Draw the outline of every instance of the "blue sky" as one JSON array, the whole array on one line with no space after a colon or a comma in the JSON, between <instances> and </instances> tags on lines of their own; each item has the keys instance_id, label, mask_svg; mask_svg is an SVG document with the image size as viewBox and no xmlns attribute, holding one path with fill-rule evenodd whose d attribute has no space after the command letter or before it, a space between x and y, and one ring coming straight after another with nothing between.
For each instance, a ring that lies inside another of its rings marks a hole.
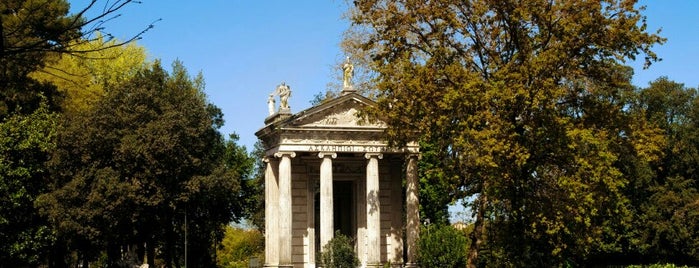
<instances>
[{"instance_id":1,"label":"blue sky","mask_svg":"<svg viewBox=\"0 0 699 268\"><path fill-rule=\"evenodd\" d=\"M346 9L346 2L342 0L308 1L246 1L238 0L174 1L142 0L141 4L131 5L121 10L123 15L107 24L107 31L113 33L117 38L125 39L138 32L157 19L162 19L137 43L146 47L151 59L161 59L165 66L177 59L181 60L192 74L202 71L206 81L206 91L210 101L221 108L225 115L226 125L221 129L224 134L235 132L240 135L240 143L251 149L256 140L254 133L263 126L263 121L267 114L266 98L282 80L292 87L292 95L289 101L293 113L310 107L310 102L315 94L325 90L327 84L332 81L332 68L340 68L336 64L344 58L339 47L343 32L349 23L341 17ZM699 18L699 1L687 0L664 1L655 0L639 2L647 7L649 30L654 31L662 27L661 35L668 38L667 43L654 49L663 60L654 64L647 70L641 70L641 63L629 63L635 68L634 85L645 86L662 75L691 87L699 86ZM75 9L86 5L87 0L69 0Z\"/></svg>"}]
</instances>

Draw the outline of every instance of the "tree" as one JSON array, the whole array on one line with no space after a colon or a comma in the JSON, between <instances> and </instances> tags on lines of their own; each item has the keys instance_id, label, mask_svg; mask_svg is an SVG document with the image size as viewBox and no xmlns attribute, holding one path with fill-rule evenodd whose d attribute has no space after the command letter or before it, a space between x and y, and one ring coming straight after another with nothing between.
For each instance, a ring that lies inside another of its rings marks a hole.
<instances>
[{"instance_id":1,"label":"tree","mask_svg":"<svg viewBox=\"0 0 699 268\"><path fill-rule=\"evenodd\" d=\"M464 232L456 229L453 226L447 225L434 224L425 226L422 230L420 238L418 242L419 247L418 256L418 260L421 265L425 267L464 267L466 260L466 253L465 249L467 245L467 240Z\"/></svg>"},{"instance_id":2,"label":"tree","mask_svg":"<svg viewBox=\"0 0 699 268\"><path fill-rule=\"evenodd\" d=\"M101 252L106 251L109 258L108 266L113 267L124 258L122 248L134 248L140 261L146 256L152 266L156 257L163 259L166 267L182 264L184 234L188 235L188 261L206 266L215 264L215 243L223 237L223 226L241 216L242 209L239 205L240 176L237 163L227 163L226 160L245 161L249 160L226 157L226 152L236 151L235 140L225 142L218 130L223 123L221 110L207 101L203 91L203 77L191 78L179 62L173 63L173 70L170 75L156 62L153 66L140 72L131 80L107 89L105 97L99 100L88 112L68 116L58 135L57 149L52 156L51 168L57 179L51 185L51 192L41 196L37 202L43 215L47 216L70 248L81 252L84 263L92 260Z\"/></svg>"},{"instance_id":3,"label":"tree","mask_svg":"<svg viewBox=\"0 0 699 268\"><path fill-rule=\"evenodd\" d=\"M629 177L621 171L620 155L629 152L643 161L655 160L663 140L653 128L640 122L625 112L624 96L634 88L630 86L631 71L623 65L623 61L644 54L648 65L657 58L650 48L664 40L657 35L646 32L644 17L635 6L635 1L562 1L540 0L518 1L395 1L365 0L355 2L354 23L370 29L368 37L360 45L361 49L372 51L372 69L378 73L376 81L379 91L377 113L387 120L389 140L397 145L416 140L437 141L435 150L452 165L444 171L459 178L456 187L466 196L476 197L471 207L475 218L468 261L471 268L481 260L497 266L547 266L570 262L582 262L595 247L607 247L616 239L608 229L626 223L628 212L623 191ZM502 256L478 254L487 249L491 252L504 252Z\"/></svg>"},{"instance_id":4,"label":"tree","mask_svg":"<svg viewBox=\"0 0 699 268\"><path fill-rule=\"evenodd\" d=\"M699 164L699 96L695 88L687 88L682 84L671 81L664 76L650 83L648 87L640 90L637 105L642 108L648 121L660 127L667 140L661 160L647 169L651 171L645 180L638 182L632 197L633 203L638 209L637 218L638 225L632 231L636 249L643 261L651 263L662 262L673 262L680 264L699 265L699 204L699 176L696 169Z\"/></svg>"},{"instance_id":5,"label":"tree","mask_svg":"<svg viewBox=\"0 0 699 268\"><path fill-rule=\"evenodd\" d=\"M33 205L34 199L37 195L46 191L46 184L49 179L49 175L44 165L49 152L55 149L54 141L56 133L57 115L48 111L45 101L39 108L27 116L13 115L0 123L0 197L0 241L0 267L12 267L35 266L42 262L47 257L46 253L53 241L53 233L47 222L36 214Z\"/></svg>"},{"instance_id":6,"label":"tree","mask_svg":"<svg viewBox=\"0 0 699 268\"><path fill-rule=\"evenodd\" d=\"M105 24L118 16L118 12L124 7L135 2L131 0L120 0L109 3L94 17L83 16L97 6L97 0L93 0L84 8L75 14L69 15L69 4L65 1L44 0L32 1L9 0L0 3L0 85L3 85L0 94L0 117L10 113L22 105L24 113L30 113L37 108L40 101L40 94L47 98L51 109L59 101L55 89L40 83L28 77L30 73L40 69L52 58L57 54L71 54L76 55L121 46L139 38L145 31L140 32L124 42L112 42L111 38L104 39L96 33L103 32ZM96 47L85 46L87 43L104 42Z\"/></svg>"},{"instance_id":7,"label":"tree","mask_svg":"<svg viewBox=\"0 0 699 268\"><path fill-rule=\"evenodd\" d=\"M146 53L145 48L134 43L130 43L119 46L120 41L113 39L107 42L102 35L98 33L98 37L88 42L81 40L73 41L75 49L86 52L79 54L55 54L50 57L58 57L49 61L46 66L34 72L30 76L38 81L50 83L56 86L59 93L63 96L61 106L63 111L69 113L85 112L92 105L105 95L105 89L131 79L139 71L147 66Z\"/></svg>"},{"instance_id":8,"label":"tree","mask_svg":"<svg viewBox=\"0 0 699 268\"><path fill-rule=\"evenodd\" d=\"M226 227L225 235L217 251L217 263L218 267L227 268L241 268L250 267L249 262L250 258L257 258L260 262L264 256L264 235L258 230L246 230L229 226Z\"/></svg>"},{"instance_id":9,"label":"tree","mask_svg":"<svg viewBox=\"0 0 699 268\"><path fill-rule=\"evenodd\" d=\"M76 14L68 15L69 7L67 1L45 0L29 1L9 0L0 2L0 123L3 127L0 139L4 141L1 156L3 168L0 172L0 184L3 197L10 197L0 210L0 231L3 241L0 266L35 266L47 262L46 252L53 241L53 231L46 224L46 220L40 217L33 205L37 196L45 192L49 183L47 169L44 165L54 147L57 117L61 95L54 84L34 79L28 75L45 66L56 54L85 53L90 51L74 47L81 42L91 41L95 32L104 30L105 22L114 18L122 7L133 2L129 0L112 2L94 17L88 18L83 15L95 6L96 1L92 1L89 5ZM63 253L54 251L49 264L53 266L53 260L63 258ZM119 46L125 43L113 43L112 46ZM140 33L133 38L140 37Z\"/></svg>"},{"instance_id":10,"label":"tree","mask_svg":"<svg viewBox=\"0 0 699 268\"><path fill-rule=\"evenodd\" d=\"M264 161L265 151L262 143L259 139L254 145L254 150L249 154L250 159L254 161L250 174L250 178L246 180L243 186L244 191L246 194L246 201L244 206L245 212L244 214L248 222L260 231L264 231L265 225L264 211L265 207L264 184L264 175L266 166Z\"/></svg>"}]
</instances>

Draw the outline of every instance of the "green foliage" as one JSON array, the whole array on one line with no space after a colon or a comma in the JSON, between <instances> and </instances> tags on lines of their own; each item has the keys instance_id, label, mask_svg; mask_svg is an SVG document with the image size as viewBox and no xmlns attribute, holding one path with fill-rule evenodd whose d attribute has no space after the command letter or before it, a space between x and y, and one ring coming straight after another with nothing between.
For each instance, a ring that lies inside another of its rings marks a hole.
<instances>
[{"instance_id":1,"label":"green foliage","mask_svg":"<svg viewBox=\"0 0 699 268\"><path fill-rule=\"evenodd\" d=\"M421 229L420 238L418 242L418 262L423 267L463 267L466 263L467 244L468 240L465 233L456 229L449 225L438 225L434 226L430 225Z\"/></svg>"},{"instance_id":2,"label":"green foliage","mask_svg":"<svg viewBox=\"0 0 699 268\"><path fill-rule=\"evenodd\" d=\"M338 231L336 231L334 236L323 248L321 255L321 259L323 267L330 268L350 268L359 267L360 263L353 248L351 239L348 237L343 235Z\"/></svg>"},{"instance_id":3,"label":"green foliage","mask_svg":"<svg viewBox=\"0 0 699 268\"><path fill-rule=\"evenodd\" d=\"M227 268L247 268L249 263L250 258L256 258L262 262L264 255L264 235L258 230L248 230L227 226L224 237L217 250L217 263L218 267Z\"/></svg>"},{"instance_id":4,"label":"green foliage","mask_svg":"<svg viewBox=\"0 0 699 268\"><path fill-rule=\"evenodd\" d=\"M16 114L8 117L0 122L0 197L0 242L0 266L16 267L37 265L42 260L53 241L53 232L44 219L38 216L34 207L34 202L38 195L45 192L49 175L45 167L45 163L48 159L48 153L55 149L56 128L58 117L55 113L48 112L45 101L39 108L29 115Z\"/></svg>"},{"instance_id":5,"label":"green foliage","mask_svg":"<svg viewBox=\"0 0 699 268\"><path fill-rule=\"evenodd\" d=\"M554 1L538 0L516 1L401 1L363 0L354 2L355 8L351 14L353 23L368 30L356 48L371 52L371 67L377 74L378 106L373 115L384 119L389 126L387 133L392 144L399 145L412 141L425 141L433 146L434 158L447 162L444 166L434 165L438 180L445 180L460 192L453 196L473 197L472 210L476 216L468 261L471 268L479 261L479 253L487 245L494 258L488 260L491 264L507 266L555 266L566 262L581 263L595 250L615 248L621 234L613 231L630 224L629 201L625 195L626 187L633 174L625 172L631 160L641 166L658 159L664 140L658 129L627 109L632 91L630 68L623 65L624 61L645 54L648 65L657 57L649 48L665 40L656 34L647 32L643 16L631 1Z\"/></svg>"},{"instance_id":6,"label":"green foliage","mask_svg":"<svg viewBox=\"0 0 699 268\"><path fill-rule=\"evenodd\" d=\"M429 142L420 142L421 159L418 163L419 181L420 211L421 218L430 220L432 224L443 225L449 224L449 216L448 205L464 195L455 188L459 183L459 177L454 175L447 171L452 164L449 159L443 159L436 149L438 141Z\"/></svg>"},{"instance_id":7,"label":"green foliage","mask_svg":"<svg viewBox=\"0 0 699 268\"><path fill-rule=\"evenodd\" d=\"M110 264L120 260L119 246L147 244L151 264L157 249L167 266L183 261L181 244L187 224L189 261L206 266L215 265L213 243L223 238L223 226L242 216L240 179L251 161L239 153L245 149L235 144L235 137L225 142L218 130L223 122L220 110L205 99L202 76L191 78L180 63L176 62L170 75L157 64L137 74L134 78L111 89L88 112L68 116L58 134L58 147L52 157L51 166L56 178L51 187L51 192L41 196L37 203L43 215L47 216L70 247L76 249L91 259L96 258L100 250L107 250Z\"/></svg>"},{"instance_id":8,"label":"green foliage","mask_svg":"<svg viewBox=\"0 0 699 268\"><path fill-rule=\"evenodd\" d=\"M259 139L255 144L250 157L254 162L252 167L251 178L245 181L244 188L247 198L245 204L245 215L248 221L259 230L263 230L265 226L265 215L264 211L265 207L264 202L265 198L264 193L264 177L266 165L263 160L265 155L264 147Z\"/></svg>"},{"instance_id":9,"label":"green foliage","mask_svg":"<svg viewBox=\"0 0 699 268\"><path fill-rule=\"evenodd\" d=\"M80 35L79 29L74 26L82 21L80 17L68 16L69 6L68 1L56 1L42 0L34 1L8 0L0 3L0 17L2 40L0 47L0 60L4 75L10 70L14 73L26 75L42 64L47 53L69 47L68 42L77 39Z\"/></svg>"},{"instance_id":10,"label":"green foliage","mask_svg":"<svg viewBox=\"0 0 699 268\"><path fill-rule=\"evenodd\" d=\"M641 180L637 180L633 185L632 203L637 210L637 224L630 231L633 250L644 257L646 262L672 262L680 264L699 265L699 202L699 174L696 169L699 164L699 97L696 90L661 77L639 92L637 105L645 109L644 115L648 121L660 127L667 141L662 149L663 153L659 160L647 168L648 176Z\"/></svg>"},{"instance_id":11,"label":"green foliage","mask_svg":"<svg viewBox=\"0 0 699 268\"><path fill-rule=\"evenodd\" d=\"M134 0L124 0L108 5L96 13L86 11L99 5L94 2L73 15L68 15L70 4L63 0L2 0L0 4L0 125L0 197L0 267L31 267L43 265L62 267L65 258L71 258L72 254L66 251L62 237L57 237L55 228L37 213L35 206L39 196L50 190L55 178L46 164L55 148L59 118L55 112L60 111L63 95L51 81L30 76L55 60L59 54L72 54L100 50L105 47L84 49L78 46L84 42L90 42L93 33L104 30L104 20ZM120 46L125 43L110 42L99 39L109 46ZM88 13L97 14L91 18L82 16ZM91 25L98 22L99 26Z\"/></svg>"},{"instance_id":12,"label":"green foliage","mask_svg":"<svg viewBox=\"0 0 699 268\"><path fill-rule=\"evenodd\" d=\"M62 0L35 0L31 1L17 0L5 0L0 3L0 85L4 86L0 94L0 118L13 113L17 108L21 107L24 113L30 113L37 108L40 101L39 95L43 95L48 101L50 109L55 109L61 101L54 87L47 85L29 77L31 73L41 69L62 54L81 54L123 45L139 37L145 30L125 42L111 42L100 37L96 33L104 30L105 22L114 19L109 17L114 16L124 7L135 2L131 0L121 0L114 3L101 5L95 1L72 15L68 14L70 7L69 2ZM103 42L98 48L82 46L87 43L94 45L94 41ZM104 8L96 12L91 11L98 6L104 6ZM93 17L85 17L84 14L97 14ZM58 72L60 77L66 78Z\"/></svg>"}]
</instances>

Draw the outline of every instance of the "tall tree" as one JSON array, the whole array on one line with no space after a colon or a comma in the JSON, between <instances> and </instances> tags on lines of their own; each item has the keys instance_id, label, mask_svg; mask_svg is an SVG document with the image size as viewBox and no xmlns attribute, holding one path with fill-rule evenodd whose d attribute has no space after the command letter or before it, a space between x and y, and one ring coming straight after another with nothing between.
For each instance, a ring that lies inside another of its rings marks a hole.
<instances>
[{"instance_id":1,"label":"tall tree","mask_svg":"<svg viewBox=\"0 0 699 268\"><path fill-rule=\"evenodd\" d=\"M459 177L457 188L467 196L476 197L472 207L475 219L468 261L470 268L483 261L499 266L547 266L570 261L584 261L589 251L615 239L607 229L625 223L627 201L622 192L629 178L619 167L621 153L631 152L645 162L654 160L663 140L652 127L636 123L624 110L623 96L631 90L629 69L623 66L623 61L644 54L648 65L657 58L650 48L664 40L657 35L646 32L645 19L633 1L623 0L594 1L583 0L571 1L536 0L516 1L401 1L361 0L356 2L352 22L369 28L368 37L361 45L362 49L372 51L372 68L378 73L377 84L380 91L377 113L387 120L390 140L396 145L413 140L438 141L435 150L452 164L446 171Z\"/></svg>"},{"instance_id":2,"label":"tall tree","mask_svg":"<svg viewBox=\"0 0 699 268\"><path fill-rule=\"evenodd\" d=\"M0 235L3 241L1 266L34 266L44 262L45 254L38 253L39 248L45 249L53 239L46 239L53 234L38 215L33 205L37 196L47 190L46 171L44 164L54 145L55 128L57 115L52 112L59 110L61 98L56 86L48 82L36 80L28 75L40 69L53 59L55 54L84 53L89 51L76 48L78 44L92 40L96 31L104 31L105 22L112 20L123 7L134 1L124 0L113 1L93 17L85 17L86 12L94 8L97 1L93 1L75 14L69 14L69 4L63 0L35 0L29 1L7 0L0 2L0 122L3 126L0 139L4 141L0 157L3 167L0 171L0 189L3 199L7 201L0 210ZM55 258L62 258L64 254L56 253ZM119 46L125 43L115 43L111 46ZM134 38L141 37L139 32Z\"/></svg>"},{"instance_id":3,"label":"tall tree","mask_svg":"<svg viewBox=\"0 0 699 268\"><path fill-rule=\"evenodd\" d=\"M699 165L699 96L695 88L686 88L683 84L671 81L665 77L661 77L639 92L638 104L642 109L648 121L660 127L667 140L661 160L656 164L650 166L650 177L636 183L632 197L633 204L638 208L637 219L638 223L632 231L638 252L644 262L674 262L678 264L699 265L699 173L696 169Z\"/></svg>"},{"instance_id":4,"label":"tall tree","mask_svg":"<svg viewBox=\"0 0 699 268\"><path fill-rule=\"evenodd\" d=\"M187 236L189 262L207 266L215 264L213 243L222 238L224 225L238 218L242 212L237 194L240 190L238 163L227 163L223 160L248 161L225 156L228 147L235 148L234 140L226 144L218 130L223 123L221 110L207 101L203 91L204 82L201 76L192 79L180 63L173 64L173 72L169 74L156 62L152 67L140 72L132 79L106 91L106 96L87 112L68 116L58 135L58 144L50 165L58 180L51 185L53 191L40 197L38 204L42 211L58 229L58 233L72 248L80 251L89 260L102 250L106 250L112 267L123 258L121 248L127 246L146 247L138 254L146 254L152 266L156 257L164 259L166 267L178 266L183 263L185 232Z\"/></svg>"}]
</instances>

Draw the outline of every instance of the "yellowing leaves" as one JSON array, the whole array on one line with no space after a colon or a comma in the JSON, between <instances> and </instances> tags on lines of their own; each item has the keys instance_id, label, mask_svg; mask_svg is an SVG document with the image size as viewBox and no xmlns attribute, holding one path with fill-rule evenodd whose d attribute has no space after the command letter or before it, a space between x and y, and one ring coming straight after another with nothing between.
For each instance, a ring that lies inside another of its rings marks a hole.
<instances>
[{"instance_id":1,"label":"yellowing leaves","mask_svg":"<svg viewBox=\"0 0 699 268\"><path fill-rule=\"evenodd\" d=\"M115 40L106 42L101 37L89 42L80 42L73 46L77 51L87 51L82 53L54 55L52 60L41 70L34 72L31 76L37 80L49 82L57 86L59 91L65 94L65 99L63 103L63 109L69 113L83 112L104 96L106 85L116 85L131 78L140 70L148 65L145 48L132 43L122 46L113 46L119 42Z\"/></svg>"}]
</instances>

